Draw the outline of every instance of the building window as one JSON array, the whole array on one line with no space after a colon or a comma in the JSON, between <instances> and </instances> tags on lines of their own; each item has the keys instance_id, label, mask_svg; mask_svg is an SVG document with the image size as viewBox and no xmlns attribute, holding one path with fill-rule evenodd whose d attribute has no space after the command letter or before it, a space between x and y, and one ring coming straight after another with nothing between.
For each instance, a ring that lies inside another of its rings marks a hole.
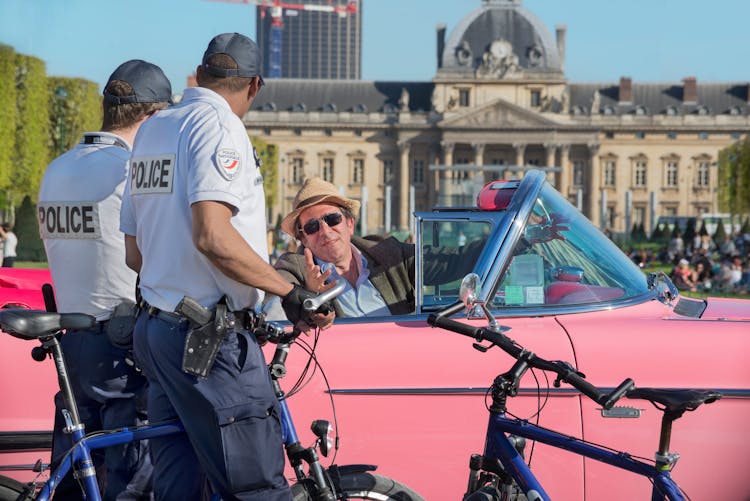
<instances>
[{"instance_id":1,"label":"building window","mask_svg":"<svg viewBox=\"0 0 750 501\"><path fill-rule=\"evenodd\" d=\"M700 188L708 188L710 185L710 173L709 169L710 167L710 163L706 161L699 162L697 167L696 186Z\"/></svg>"},{"instance_id":2,"label":"building window","mask_svg":"<svg viewBox=\"0 0 750 501\"><path fill-rule=\"evenodd\" d=\"M673 131L671 131L667 133L667 138L670 140L676 140L677 138L677 133Z\"/></svg>"},{"instance_id":3,"label":"building window","mask_svg":"<svg viewBox=\"0 0 750 501\"><path fill-rule=\"evenodd\" d=\"M293 130L293 134L297 136L301 136L302 134L301 128L294 128Z\"/></svg>"},{"instance_id":4,"label":"building window","mask_svg":"<svg viewBox=\"0 0 750 501\"><path fill-rule=\"evenodd\" d=\"M613 160L608 160L604 162L603 170L603 174L604 178L603 181L603 185L609 187L614 187L616 183L616 179L615 172L616 162Z\"/></svg>"},{"instance_id":5,"label":"building window","mask_svg":"<svg viewBox=\"0 0 750 501\"><path fill-rule=\"evenodd\" d=\"M586 162L583 160L573 160L573 185L577 187L582 187L584 183L584 175Z\"/></svg>"},{"instance_id":6,"label":"building window","mask_svg":"<svg viewBox=\"0 0 750 501\"><path fill-rule=\"evenodd\" d=\"M635 134L635 138L638 139L645 139L646 134L642 131L637 131Z\"/></svg>"},{"instance_id":7,"label":"building window","mask_svg":"<svg viewBox=\"0 0 750 501\"><path fill-rule=\"evenodd\" d=\"M677 214L677 207L675 206L668 206L664 207L664 215L667 216L676 216Z\"/></svg>"},{"instance_id":8,"label":"building window","mask_svg":"<svg viewBox=\"0 0 750 501\"><path fill-rule=\"evenodd\" d=\"M334 175L334 158L324 158L322 164L322 178L329 183L333 183Z\"/></svg>"},{"instance_id":9,"label":"building window","mask_svg":"<svg viewBox=\"0 0 750 501\"><path fill-rule=\"evenodd\" d=\"M645 160L639 160L635 162L634 173L634 186L639 187L646 187L647 164Z\"/></svg>"},{"instance_id":10,"label":"building window","mask_svg":"<svg viewBox=\"0 0 750 501\"><path fill-rule=\"evenodd\" d=\"M292 184L301 184L304 179L304 159L301 157L293 157L290 163L291 167L290 178Z\"/></svg>"},{"instance_id":11,"label":"building window","mask_svg":"<svg viewBox=\"0 0 750 501\"><path fill-rule=\"evenodd\" d=\"M362 129L355 129L354 131L354 135L358 137L361 137L362 135Z\"/></svg>"},{"instance_id":12,"label":"building window","mask_svg":"<svg viewBox=\"0 0 750 501\"><path fill-rule=\"evenodd\" d=\"M541 105L541 91L537 90L531 90L530 93L530 106L534 108L540 107Z\"/></svg>"},{"instance_id":13,"label":"building window","mask_svg":"<svg viewBox=\"0 0 750 501\"><path fill-rule=\"evenodd\" d=\"M532 158L527 161L527 163L528 165L533 166L539 166L540 164L540 160L536 158Z\"/></svg>"},{"instance_id":14,"label":"building window","mask_svg":"<svg viewBox=\"0 0 750 501\"><path fill-rule=\"evenodd\" d=\"M364 180L364 160L360 158L354 158L352 166L352 176L351 180L352 184L363 184Z\"/></svg>"},{"instance_id":15,"label":"building window","mask_svg":"<svg viewBox=\"0 0 750 501\"><path fill-rule=\"evenodd\" d=\"M615 135L613 131L606 131L605 134L605 138L608 139L614 139Z\"/></svg>"},{"instance_id":16,"label":"building window","mask_svg":"<svg viewBox=\"0 0 750 501\"><path fill-rule=\"evenodd\" d=\"M701 140L708 140L709 136L710 135L706 132L700 132L698 135L698 139Z\"/></svg>"},{"instance_id":17,"label":"building window","mask_svg":"<svg viewBox=\"0 0 750 501\"><path fill-rule=\"evenodd\" d=\"M391 159L384 159L383 162L383 185L392 185L394 180L394 161Z\"/></svg>"},{"instance_id":18,"label":"building window","mask_svg":"<svg viewBox=\"0 0 750 501\"><path fill-rule=\"evenodd\" d=\"M469 107L470 105L470 90L468 89L459 89L459 106L462 107Z\"/></svg>"},{"instance_id":19,"label":"building window","mask_svg":"<svg viewBox=\"0 0 750 501\"><path fill-rule=\"evenodd\" d=\"M677 161L669 161L666 163L665 172L666 176L665 183L667 187L674 188L678 187L678 165Z\"/></svg>"},{"instance_id":20,"label":"building window","mask_svg":"<svg viewBox=\"0 0 750 501\"><path fill-rule=\"evenodd\" d=\"M325 136L332 136L332 129L330 128L325 128L324 131Z\"/></svg>"},{"instance_id":21,"label":"building window","mask_svg":"<svg viewBox=\"0 0 750 501\"><path fill-rule=\"evenodd\" d=\"M425 164L424 160L414 160L412 164L412 178L414 184L423 184L425 177Z\"/></svg>"},{"instance_id":22,"label":"building window","mask_svg":"<svg viewBox=\"0 0 750 501\"><path fill-rule=\"evenodd\" d=\"M272 134L272 129L267 127L263 129L263 131L264 135L269 136Z\"/></svg>"}]
</instances>

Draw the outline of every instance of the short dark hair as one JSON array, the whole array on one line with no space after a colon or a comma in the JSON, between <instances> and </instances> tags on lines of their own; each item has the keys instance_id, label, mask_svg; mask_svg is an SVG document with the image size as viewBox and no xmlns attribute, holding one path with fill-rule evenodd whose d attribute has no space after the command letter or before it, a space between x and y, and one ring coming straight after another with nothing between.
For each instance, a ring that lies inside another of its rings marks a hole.
<instances>
[{"instance_id":1,"label":"short dark hair","mask_svg":"<svg viewBox=\"0 0 750 501\"><path fill-rule=\"evenodd\" d=\"M102 130L107 131L127 128L133 125L143 118L152 114L155 112L168 106L168 102L114 104L105 99L103 101L103 117ZM108 83L104 91L115 96L128 96L133 94L133 87L126 82L119 80L113 80Z\"/></svg>"},{"instance_id":2,"label":"short dark hair","mask_svg":"<svg viewBox=\"0 0 750 501\"><path fill-rule=\"evenodd\" d=\"M234 92L240 91L249 85L251 81L254 77L242 77L234 76L226 77L216 76L204 70L197 75L197 82L199 86L211 89L222 89ZM206 59L206 63L216 68L231 69L237 69L238 65L232 57L226 54L220 53L213 55Z\"/></svg>"}]
</instances>

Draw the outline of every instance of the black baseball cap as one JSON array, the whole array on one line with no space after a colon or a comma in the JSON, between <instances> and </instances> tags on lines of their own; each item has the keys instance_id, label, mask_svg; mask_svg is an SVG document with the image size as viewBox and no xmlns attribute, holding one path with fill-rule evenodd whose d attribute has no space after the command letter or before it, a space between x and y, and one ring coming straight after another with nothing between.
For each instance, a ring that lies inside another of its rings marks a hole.
<instances>
[{"instance_id":1,"label":"black baseball cap","mask_svg":"<svg viewBox=\"0 0 750 501\"><path fill-rule=\"evenodd\" d=\"M261 52L257 44L249 38L241 34L236 33L225 33L215 36L210 42L203 56L202 63L202 68L210 74L217 77L229 77L234 76L250 78L260 76L262 59ZM224 54L232 58L239 67L235 69L231 69L221 68L207 64L207 59L216 54Z\"/></svg>"},{"instance_id":2,"label":"black baseball cap","mask_svg":"<svg viewBox=\"0 0 750 501\"><path fill-rule=\"evenodd\" d=\"M107 82L107 86L114 81L122 81L129 84L133 89L133 94L126 96L118 96L108 93L105 86L103 94L106 101L111 104L117 105L135 103L148 103L165 102L172 103L172 91L170 82L159 67L143 60L135 59L123 63L112 73Z\"/></svg>"}]
</instances>

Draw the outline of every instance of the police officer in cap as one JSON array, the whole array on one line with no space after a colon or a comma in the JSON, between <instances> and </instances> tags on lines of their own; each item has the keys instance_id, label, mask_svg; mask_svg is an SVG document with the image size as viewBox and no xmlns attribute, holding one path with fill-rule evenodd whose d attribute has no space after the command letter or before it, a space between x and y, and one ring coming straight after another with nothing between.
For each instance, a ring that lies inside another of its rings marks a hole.
<instances>
[{"instance_id":1,"label":"police officer in cap","mask_svg":"<svg viewBox=\"0 0 750 501\"><path fill-rule=\"evenodd\" d=\"M44 173L39 193L38 211L40 228L56 293L58 312L84 312L97 318L97 325L92 331L68 331L62 336L61 343L79 410L87 432L145 423L145 395L146 379L127 362L129 352L110 343L106 333L113 311L118 304L135 299L136 274L125 265L124 236L119 229L120 211L131 147L138 129L150 116L167 107L171 100L171 85L159 66L140 60L130 60L119 66L110 76L103 93L103 123L100 132L86 132L78 145L52 162ZM152 466L145 441L107 448L104 453L94 457L99 466L106 463L104 499L150 499ZM72 446L70 435L63 432L65 422L61 413L62 399L59 393L55 397L56 410L52 456L55 463ZM81 499L81 492L72 475L68 475L56 490L55 499ZM105 468L97 468L101 477Z\"/></svg>"},{"instance_id":2,"label":"police officer in cap","mask_svg":"<svg viewBox=\"0 0 750 501\"><path fill-rule=\"evenodd\" d=\"M240 328L240 320L261 303L265 291L281 296L288 319L307 330L310 324L325 328L333 321L333 314L307 317L301 307L302 301L313 294L284 280L268 263L263 182L258 161L241 120L264 83L260 75L261 59L258 45L239 33L224 33L211 39L195 76L199 87L185 89L181 102L150 120L138 133L130 162L130 176L121 215L121 229L125 232L128 264L139 273L143 304L134 332L134 356L150 383L148 411L152 422L180 418L187 434L151 440L155 470L154 490L156 499L198 499L205 481L226 500L276 500L292 498L283 474L284 464L278 406L263 355L254 336ZM189 361L197 353L190 343L199 332L218 348L214 359L200 370ZM218 336L224 307L238 319ZM207 311L211 320L198 327L194 311ZM198 307L186 310L182 306L197 303Z\"/></svg>"}]
</instances>

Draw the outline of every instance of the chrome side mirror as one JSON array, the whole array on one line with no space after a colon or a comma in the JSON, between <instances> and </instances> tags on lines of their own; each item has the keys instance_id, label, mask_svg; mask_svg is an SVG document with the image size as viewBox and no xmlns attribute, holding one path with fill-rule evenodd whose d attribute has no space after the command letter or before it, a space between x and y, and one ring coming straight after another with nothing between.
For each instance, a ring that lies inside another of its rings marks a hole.
<instances>
[{"instance_id":1,"label":"chrome side mirror","mask_svg":"<svg viewBox=\"0 0 750 501\"><path fill-rule=\"evenodd\" d=\"M481 284L480 277L475 273L470 273L463 278L459 290L459 298L464 303L467 313L467 317L472 318L487 318L490 328L497 331L501 329L494 316L486 306L486 303L480 300L481 292Z\"/></svg>"}]
</instances>

